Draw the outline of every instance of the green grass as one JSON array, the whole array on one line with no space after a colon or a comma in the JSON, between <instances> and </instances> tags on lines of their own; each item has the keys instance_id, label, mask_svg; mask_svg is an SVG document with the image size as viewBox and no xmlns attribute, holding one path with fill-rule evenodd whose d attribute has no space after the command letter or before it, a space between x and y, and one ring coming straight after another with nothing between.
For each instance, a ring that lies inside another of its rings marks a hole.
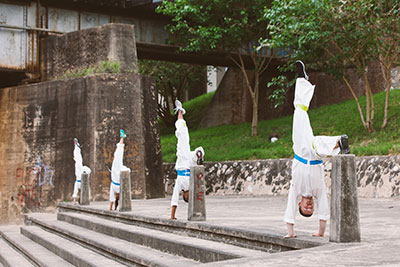
<instances>
[{"instance_id":1,"label":"green grass","mask_svg":"<svg viewBox=\"0 0 400 267\"><path fill-rule=\"evenodd\" d=\"M293 156L291 135L292 127L292 116L263 121L259 121L259 134L256 138L251 136L251 123L246 123L233 125L229 125L197 130L199 118L206 107L200 104L210 103L211 95L205 95L183 104L187 111L185 118L189 127L191 149L201 145L205 150L205 161L212 161L262 159L285 158ZM380 127L383 119L384 97L384 92L379 93L374 96L375 106L374 133L367 133L362 124L355 100L349 100L342 103L319 107L308 111L314 135L339 135L346 133L349 137L351 152L358 156L400 154L400 90L394 90L390 91L389 121L385 130ZM173 134L161 135L163 162L176 162L176 138ZM275 130L280 138L276 143L270 143L269 135ZM364 108L366 98L362 97L360 101Z\"/></svg>"},{"instance_id":2,"label":"green grass","mask_svg":"<svg viewBox=\"0 0 400 267\"><path fill-rule=\"evenodd\" d=\"M58 79L69 79L81 77L85 77L91 75L99 73L119 73L120 71L120 63L117 61L102 61L97 64L96 65L84 68L80 68L69 70L67 70L64 74L59 77L56 78Z\"/></svg>"},{"instance_id":3,"label":"green grass","mask_svg":"<svg viewBox=\"0 0 400 267\"><path fill-rule=\"evenodd\" d=\"M200 96L196 98L183 103L183 107L186 111L185 118L186 122L189 127L191 131L198 129L201 121L207 111L207 108L212 99L214 95L215 91ZM160 120L159 122L160 126L160 132L162 136L164 135L173 134L175 130L174 128L167 128L164 123Z\"/></svg>"}]
</instances>

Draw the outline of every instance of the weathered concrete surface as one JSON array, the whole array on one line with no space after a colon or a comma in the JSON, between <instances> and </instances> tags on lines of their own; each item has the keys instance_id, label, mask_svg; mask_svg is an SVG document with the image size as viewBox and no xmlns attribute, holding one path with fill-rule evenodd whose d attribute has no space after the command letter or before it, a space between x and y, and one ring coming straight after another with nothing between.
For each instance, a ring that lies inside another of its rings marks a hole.
<instances>
[{"instance_id":1,"label":"weathered concrete surface","mask_svg":"<svg viewBox=\"0 0 400 267\"><path fill-rule=\"evenodd\" d=\"M355 156L351 154L347 155L339 155L332 158L332 175L331 180L332 184L331 189L331 205L330 212L331 214L330 241L335 242L360 242L361 238L360 227L357 189L357 183L355 171Z\"/></svg>"},{"instance_id":2,"label":"weathered concrete surface","mask_svg":"<svg viewBox=\"0 0 400 267\"><path fill-rule=\"evenodd\" d=\"M89 177L90 177L86 172L81 175L81 180L80 199L80 205L90 205L90 182Z\"/></svg>"},{"instance_id":3,"label":"weathered concrete surface","mask_svg":"<svg viewBox=\"0 0 400 267\"><path fill-rule=\"evenodd\" d=\"M205 170L207 194L214 195L229 195L233 194L244 195L287 195L289 189L292 161L292 159L276 159L272 160L233 161L219 162L204 162ZM356 170L358 193L359 197L391 197L400 196L400 155L393 155L391 156L374 156L356 157ZM163 164L163 175L165 180L168 185L168 194L172 194L173 185L176 178L176 171L174 171L174 164ZM330 178L332 166L331 159L324 160L325 178L329 194L331 182Z\"/></svg>"},{"instance_id":4,"label":"weathered concrete surface","mask_svg":"<svg viewBox=\"0 0 400 267\"><path fill-rule=\"evenodd\" d=\"M398 266L400 262L400 238L400 197L390 198L391 199L360 198L359 202L362 237L361 243L328 243L329 229L329 222L326 232L326 237L320 238L310 236L318 229L318 215L307 218L297 215L295 228L298 238L293 239L321 240L327 244L319 247L270 254L264 257L258 257L210 263L210 266L316 266ZM261 197L237 196L207 196L207 222L186 222L186 209L177 209L177 221L171 221L171 224L187 223L188 227L194 228L209 225L232 228L244 232L249 231L256 232L260 234L272 232L282 237L286 232L286 227L283 221L283 217L287 201L287 196L265 196ZM133 200L134 210L131 216L145 216L151 219L163 219L168 221L170 210L170 198L163 199L141 200ZM89 207L99 209L109 214L107 202L95 202Z\"/></svg>"},{"instance_id":5,"label":"weathered concrete surface","mask_svg":"<svg viewBox=\"0 0 400 267\"><path fill-rule=\"evenodd\" d=\"M205 194L206 190L205 185L204 166L203 165L199 166L190 166L190 182L189 191L188 214L188 221L205 221L206 219L205 198Z\"/></svg>"},{"instance_id":6,"label":"weathered concrete surface","mask_svg":"<svg viewBox=\"0 0 400 267\"><path fill-rule=\"evenodd\" d=\"M61 78L67 71L80 70L96 65L102 61L116 61L120 63L120 72L133 72L137 71L137 56L136 47L134 26L126 24L106 24L106 25L69 33L58 36L50 36L42 41L41 50L41 62L42 80L49 80L57 77Z\"/></svg>"},{"instance_id":7,"label":"weathered concrete surface","mask_svg":"<svg viewBox=\"0 0 400 267\"><path fill-rule=\"evenodd\" d=\"M120 180L120 204L119 211L125 212L126 211L130 211L132 210L131 205L131 182L130 171L122 171L120 175L121 179Z\"/></svg>"},{"instance_id":8,"label":"weathered concrete surface","mask_svg":"<svg viewBox=\"0 0 400 267\"><path fill-rule=\"evenodd\" d=\"M119 139L119 129L125 129L128 134L124 156L124 164L132 169L132 196L138 198L150 198L164 196L161 172L162 160L156 112L156 97L153 79L132 73L124 74L100 74L66 81L62 80L2 89L0 95L0 189L1 209L0 222L20 221L22 212L30 211L52 206L58 201L70 200L74 182L73 137L78 138L82 145L82 154L85 164L91 168L91 193L94 201L107 199L109 194L110 174L107 168L111 167L115 145Z\"/></svg>"},{"instance_id":9,"label":"weathered concrete surface","mask_svg":"<svg viewBox=\"0 0 400 267\"><path fill-rule=\"evenodd\" d=\"M226 124L235 124L251 120L252 113L252 107L250 93L246 87L246 83L240 69L232 67L231 66L225 74L207 109L207 112L201 122L199 127L204 128Z\"/></svg>"}]
</instances>

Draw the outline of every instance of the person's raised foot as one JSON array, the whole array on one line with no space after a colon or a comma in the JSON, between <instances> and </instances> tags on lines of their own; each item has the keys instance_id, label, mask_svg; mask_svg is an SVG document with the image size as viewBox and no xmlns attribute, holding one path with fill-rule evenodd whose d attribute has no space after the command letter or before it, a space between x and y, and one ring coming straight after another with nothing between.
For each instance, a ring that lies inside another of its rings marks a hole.
<instances>
[{"instance_id":1,"label":"person's raised foot","mask_svg":"<svg viewBox=\"0 0 400 267\"><path fill-rule=\"evenodd\" d=\"M344 135L341 136L338 142L339 144L340 150L340 154L350 154L350 150L348 140L348 136L344 134Z\"/></svg>"},{"instance_id":2,"label":"person's raised foot","mask_svg":"<svg viewBox=\"0 0 400 267\"><path fill-rule=\"evenodd\" d=\"M297 60L296 63L296 71L299 79L300 78L305 78L307 81L309 78L307 74L306 75L305 67L304 63L300 60Z\"/></svg>"},{"instance_id":3,"label":"person's raised foot","mask_svg":"<svg viewBox=\"0 0 400 267\"><path fill-rule=\"evenodd\" d=\"M80 146L80 145L77 138L73 138L75 139L72 141L74 141L74 145L78 146L79 148Z\"/></svg>"},{"instance_id":4,"label":"person's raised foot","mask_svg":"<svg viewBox=\"0 0 400 267\"><path fill-rule=\"evenodd\" d=\"M126 138L126 134L124 130L122 129L120 129L120 137L122 138Z\"/></svg>"},{"instance_id":5,"label":"person's raised foot","mask_svg":"<svg viewBox=\"0 0 400 267\"><path fill-rule=\"evenodd\" d=\"M175 105L174 114L176 115L180 109L182 112L182 114L183 116L186 112L184 108L183 109L182 104L177 98L175 101Z\"/></svg>"}]
</instances>

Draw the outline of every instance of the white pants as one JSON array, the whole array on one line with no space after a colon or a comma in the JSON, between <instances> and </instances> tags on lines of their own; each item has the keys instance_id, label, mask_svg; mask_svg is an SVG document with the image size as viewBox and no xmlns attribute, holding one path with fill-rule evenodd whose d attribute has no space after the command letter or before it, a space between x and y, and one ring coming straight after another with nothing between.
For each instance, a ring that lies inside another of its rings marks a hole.
<instances>
[{"instance_id":1,"label":"white pants","mask_svg":"<svg viewBox=\"0 0 400 267\"><path fill-rule=\"evenodd\" d=\"M190 176L177 176L177 179L176 179L174 188L171 200L171 206L178 206L179 195L182 190L185 191L189 190Z\"/></svg>"},{"instance_id":2,"label":"white pants","mask_svg":"<svg viewBox=\"0 0 400 267\"><path fill-rule=\"evenodd\" d=\"M115 202L116 198L115 199L115 195L120 193L120 186L118 185L116 185L112 183L110 185L110 194L109 198L110 202Z\"/></svg>"}]
</instances>

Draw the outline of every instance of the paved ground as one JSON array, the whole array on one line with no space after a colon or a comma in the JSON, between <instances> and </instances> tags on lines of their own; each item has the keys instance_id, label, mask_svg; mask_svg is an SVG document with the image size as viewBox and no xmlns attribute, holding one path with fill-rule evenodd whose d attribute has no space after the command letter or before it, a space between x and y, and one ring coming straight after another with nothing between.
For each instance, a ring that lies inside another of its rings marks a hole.
<instances>
[{"instance_id":1,"label":"paved ground","mask_svg":"<svg viewBox=\"0 0 400 267\"><path fill-rule=\"evenodd\" d=\"M291 265L302 266L382 266L400 266L400 198L390 199L359 199L362 242L358 243L339 244L328 242L329 230L329 223L324 240L328 244L316 248L273 254L265 258L254 259L250 261L243 262L237 261L233 266L287 266ZM282 220L286 204L286 197L277 196L256 197L231 196L227 197L207 197L206 201L207 209L207 223L264 232L274 232L285 235L286 227ZM165 218L169 218L169 198L163 199L141 200L134 200L132 204L133 213L140 215ZM318 229L318 221L317 216L306 218L297 216L296 232L301 237L315 238L309 236ZM186 222L187 214L187 205L181 200L177 212L177 218ZM106 209L109 204L105 202L91 203L91 207ZM233 264L226 262L227 266Z\"/></svg>"}]
</instances>

